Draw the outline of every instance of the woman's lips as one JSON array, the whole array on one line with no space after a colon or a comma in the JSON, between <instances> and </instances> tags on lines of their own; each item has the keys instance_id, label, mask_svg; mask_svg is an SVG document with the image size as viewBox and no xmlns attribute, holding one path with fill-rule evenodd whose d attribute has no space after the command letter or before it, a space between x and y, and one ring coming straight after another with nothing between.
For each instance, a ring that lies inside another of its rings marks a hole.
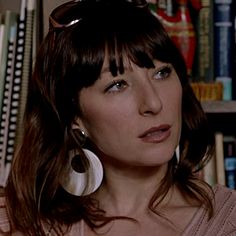
<instances>
[{"instance_id":1,"label":"woman's lips","mask_svg":"<svg viewBox=\"0 0 236 236\"><path fill-rule=\"evenodd\" d=\"M143 142L152 143L159 143L165 141L170 135L171 134L170 125L165 124L157 127L153 127L149 129L139 136L139 137Z\"/></svg>"}]
</instances>

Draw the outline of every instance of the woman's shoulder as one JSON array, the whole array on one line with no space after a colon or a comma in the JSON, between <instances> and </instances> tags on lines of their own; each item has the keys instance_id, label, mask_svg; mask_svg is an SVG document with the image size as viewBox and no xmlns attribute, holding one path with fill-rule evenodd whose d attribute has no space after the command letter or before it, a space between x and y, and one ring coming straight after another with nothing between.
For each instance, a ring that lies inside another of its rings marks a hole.
<instances>
[{"instance_id":1,"label":"woman's shoulder","mask_svg":"<svg viewBox=\"0 0 236 236\"><path fill-rule=\"evenodd\" d=\"M196 213L193 219L190 224L187 228L183 235L210 236L219 236L226 235L231 236L236 235L236 191L221 185L217 185L213 188L214 194L214 198L213 203L214 211L213 216L209 219L208 215L208 211L206 209L202 208Z\"/></svg>"},{"instance_id":2,"label":"woman's shoulder","mask_svg":"<svg viewBox=\"0 0 236 236\"><path fill-rule=\"evenodd\" d=\"M236 191L232 189L230 189L224 186L220 185L216 185L214 189L214 194L215 192L214 199L214 207L215 213L213 217L219 217L224 215L224 216L228 218L228 220L232 220L232 224L233 222L236 230Z\"/></svg>"},{"instance_id":3,"label":"woman's shoulder","mask_svg":"<svg viewBox=\"0 0 236 236\"><path fill-rule=\"evenodd\" d=\"M236 235L236 191L234 190L221 185L216 185L214 189L213 189L215 194L214 197L214 214L211 220L209 220L210 225L214 225L215 235Z\"/></svg>"},{"instance_id":4,"label":"woman's shoulder","mask_svg":"<svg viewBox=\"0 0 236 236\"><path fill-rule=\"evenodd\" d=\"M236 190L232 189L230 189L222 185L217 185L213 188L214 194L214 200L217 208L217 205L221 205L222 206L226 204L234 204L234 208L235 207L236 197Z\"/></svg>"}]
</instances>

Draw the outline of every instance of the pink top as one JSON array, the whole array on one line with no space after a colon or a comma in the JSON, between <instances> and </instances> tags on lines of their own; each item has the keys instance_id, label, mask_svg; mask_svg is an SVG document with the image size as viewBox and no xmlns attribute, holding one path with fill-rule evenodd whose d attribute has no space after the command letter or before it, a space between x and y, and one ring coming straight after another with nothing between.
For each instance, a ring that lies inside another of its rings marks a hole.
<instances>
[{"instance_id":1,"label":"pink top","mask_svg":"<svg viewBox=\"0 0 236 236\"><path fill-rule=\"evenodd\" d=\"M202 208L198 210L188 226L183 233L182 236L236 236L236 190L231 190L221 185L217 185L214 189L215 195L214 216L208 221L207 211Z\"/></svg>"},{"instance_id":2,"label":"pink top","mask_svg":"<svg viewBox=\"0 0 236 236\"><path fill-rule=\"evenodd\" d=\"M231 190L223 186L218 185L214 188L215 196L215 203L214 207L215 211L214 216L208 221L207 211L203 209L205 208L200 208L195 214L191 221L184 231L182 236L236 236L236 190ZM5 199L3 196L0 200L0 228L3 232L7 232L9 229L9 220L7 214L5 203ZM71 236L84 236L84 221L81 221L73 225L71 231L66 235ZM24 234L16 232L11 235L16 236L21 236ZM51 232L51 236L56 235Z\"/></svg>"}]
</instances>

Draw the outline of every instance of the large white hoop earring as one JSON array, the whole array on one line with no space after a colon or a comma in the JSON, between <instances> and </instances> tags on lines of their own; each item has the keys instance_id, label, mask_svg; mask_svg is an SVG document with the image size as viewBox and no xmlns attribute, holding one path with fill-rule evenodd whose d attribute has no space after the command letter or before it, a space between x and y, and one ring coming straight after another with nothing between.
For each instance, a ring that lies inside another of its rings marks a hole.
<instances>
[{"instance_id":1,"label":"large white hoop earring","mask_svg":"<svg viewBox=\"0 0 236 236\"><path fill-rule=\"evenodd\" d=\"M82 164L80 159L81 157L78 151L73 150L69 152L69 161L70 165L69 170L66 176L64 176L61 182L62 187L69 193L73 195L79 196L83 196L88 195L94 192L98 189L102 182L103 178L103 168L101 163L99 159L94 153L87 149L83 149L84 154L87 159L88 164L87 167L81 167L77 166Z\"/></svg>"}]
</instances>

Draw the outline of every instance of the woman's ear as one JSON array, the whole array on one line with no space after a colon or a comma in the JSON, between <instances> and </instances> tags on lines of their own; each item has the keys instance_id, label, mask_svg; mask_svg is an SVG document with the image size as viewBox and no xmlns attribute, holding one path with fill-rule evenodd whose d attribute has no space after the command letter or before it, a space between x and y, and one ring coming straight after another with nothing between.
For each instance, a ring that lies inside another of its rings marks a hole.
<instances>
[{"instance_id":1,"label":"woman's ear","mask_svg":"<svg viewBox=\"0 0 236 236\"><path fill-rule=\"evenodd\" d=\"M79 129L80 130L86 134L87 132L87 130L86 130L82 120L80 119L82 118L76 117L72 123L72 129Z\"/></svg>"},{"instance_id":2,"label":"woman's ear","mask_svg":"<svg viewBox=\"0 0 236 236\"><path fill-rule=\"evenodd\" d=\"M85 142L87 136L86 131L83 125L83 121L82 123L81 119L77 118L72 122L71 129L72 127L72 131L74 135L79 142L81 146L83 146Z\"/></svg>"}]
</instances>

